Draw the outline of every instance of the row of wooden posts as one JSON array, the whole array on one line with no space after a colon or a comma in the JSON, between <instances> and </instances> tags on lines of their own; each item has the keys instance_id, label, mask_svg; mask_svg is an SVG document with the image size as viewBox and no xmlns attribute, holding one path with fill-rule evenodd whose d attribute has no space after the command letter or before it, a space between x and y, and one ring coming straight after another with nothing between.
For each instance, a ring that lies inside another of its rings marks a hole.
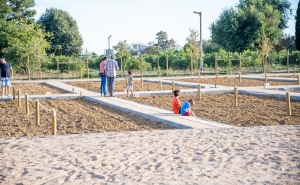
<instances>
[{"instance_id":1,"label":"row of wooden posts","mask_svg":"<svg viewBox=\"0 0 300 185\"><path fill-rule=\"evenodd\" d=\"M13 101L13 103L14 105L17 100L17 106L20 107L21 107L21 92L19 88L17 91L15 87L12 87ZM54 109L51 110L52 126L52 135L56 135L57 133L57 127L56 114L56 110ZM40 123L40 106L41 106L38 100L36 100L35 103L35 117L36 125L37 127ZM30 114L29 105L29 98L28 94L25 94L25 99L26 115L28 115Z\"/></svg>"}]
</instances>

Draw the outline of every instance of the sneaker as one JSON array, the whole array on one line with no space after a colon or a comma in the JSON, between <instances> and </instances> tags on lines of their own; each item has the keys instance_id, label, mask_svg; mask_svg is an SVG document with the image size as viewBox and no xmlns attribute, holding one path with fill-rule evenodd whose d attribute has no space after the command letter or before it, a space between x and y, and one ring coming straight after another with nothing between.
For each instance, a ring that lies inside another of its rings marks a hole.
<instances>
[{"instance_id":1,"label":"sneaker","mask_svg":"<svg viewBox=\"0 0 300 185\"><path fill-rule=\"evenodd\" d=\"M2 98L4 98L4 95L2 95Z\"/></svg>"},{"instance_id":2,"label":"sneaker","mask_svg":"<svg viewBox=\"0 0 300 185\"><path fill-rule=\"evenodd\" d=\"M8 94L8 98L12 98L11 94Z\"/></svg>"}]
</instances>

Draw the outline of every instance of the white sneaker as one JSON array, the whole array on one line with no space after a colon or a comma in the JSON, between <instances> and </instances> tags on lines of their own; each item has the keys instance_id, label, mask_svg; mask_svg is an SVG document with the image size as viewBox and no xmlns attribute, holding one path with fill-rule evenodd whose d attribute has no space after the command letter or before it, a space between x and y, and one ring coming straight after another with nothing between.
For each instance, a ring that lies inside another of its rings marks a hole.
<instances>
[{"instance_id":1,"label":"white sneaker","mask_svg":"<svg viewBox=\"0 0 300 185\"><path fill-rule=\"evenodd\" d=\"M2 98L4 98L4 95L2 95Z\"/></svg>"},{"instance_id":2,"label":"white sneaker","mask_svg":"<svg viewBox=\"0 0 300 185\"><path fill-rule=\"evenodd\" d=\"M12 98L11 94L8 94L8 98Z\"/></svg>"}]
</instances>

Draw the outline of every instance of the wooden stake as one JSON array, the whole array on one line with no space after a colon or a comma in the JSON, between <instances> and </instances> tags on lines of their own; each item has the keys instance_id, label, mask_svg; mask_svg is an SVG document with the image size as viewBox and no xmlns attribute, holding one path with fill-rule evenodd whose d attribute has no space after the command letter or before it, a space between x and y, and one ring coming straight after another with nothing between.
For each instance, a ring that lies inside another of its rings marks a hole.
<instances>
[{"instance_id":1,"label":"wooden stake","mask_svg":"<svg viewBox=\"0 0 300 185\"><path fill-rule=\"evenodd\" d=\"M56 110L53 110L52 113L52 135L56 135L57 133L57 127L56 114Z\"/></svg>"},{"instance_id":2,"label":"wooden stake","mask_svg":"<svg viewBox=\"0 0 300 185\"><path fill-rule=\"evenodd\" d=\"M169 74L168 67L168 54L166 54L166 67L167 73L166 71L167 78Z\"/></svg>"},{"instance_id":3,"label":"wooden stake","mask_svg":"<svg viewBox=\"0 0 300 185\"><path fill-rule=\"evenodd\" d=\"M29 101L27 93L25 96L25 104L26 110L26 114L29 115Z\"/></svg>"},{"instance_id":4,"label":"wooden stake","mask_svg":"<svg viewBox=\"0 0 300 185\"><path fill-rule=\"evenodd\" d=\"M30 80L30 67L29 60L29 56L27 56L27 61L28 75L28 80Z\"/></svg>"},{"instance_id":5,"label":"wooden stake","mask_svg":"<svg viewBox=\"0 0 300 185\"><path fill-rule=\"evenodd\" d=\"M286 58L287 62L287 73L289 73L289 51L288 49Z\"/></svg>"},{"instance_id":6,"label":"wooden stake","mask_svg":"<svg viewBox=\"0 0 300 185\"><path fill-rule=\"evenodd\" d=\"M242 54L240 52L239 63L239 70L241 74L242 72Z\"/></svg>"},{"instance_id":7,"label":"wooden stake","mask_svg":"<svg viewBox=\"0 0 300 185\"><path fill-rule=\"evenodd\" d=\"M290 98L290 92L286 92L286 96L287 108L287 115L290 116L291 116L291 111Z\"/></svg>"},{"instance_id":8,"label":"wooden stake","mask_svg":"<svg viewBox=\"0 0 300 185\"><path fill-rule=\"evenodd\" d=\"M294 76L296 73L296 68L294 68Z\"/></svg>"},{"instance_id":9,"label":"wooden stake","mask_svg":"<svg viewBox=\"0 0 300 185\"><path fill-rule=\"evenodd\" d=\"M193 65L192 54L190 54L190 60L191 60L190 64L191 66L190 65L191 69L191 75L193 75Z\"/></svg>"},{"instance_id":10,"label":"wooden stake","mask_svg":"<svg viewBox=\"0 0 300 185\"><path fill-rule=\"evenodd\" d=\"M19 94L21 94L19 89L18 91L18 107L21 107L21 95Z\"/></svg>"},{"instance_id":11,"label":"wooden stake","mask_svg":"<svg viewBox=\"0 0 300 185\"><path fill-rule=\"evenodd\" d=\"M80 77L82 80L82 62L80 60Z\"/></svg>"},{"instance_id":12,"label":"wooden stake","mask_svg":"<svg viewBox=\"0 0 300 185\"><path fill-rule=\"evenodd\" d=\"M87 77L89 80L89 69L88 60L88 56L86 56L86 61L87 73Z\"/></svg>"},{"instance_id":13,"label":"wooden stake","mask_svg":"<svg viewBox=\"0 0 300 185\"><path fill-rule=\"evenodd\" d=\"M173 80L172 83L172 94L175 90L175 84Z\"/></svg>"},{"instance_id":14,"label":"wooden stake","mask_svg":"<svg viewBox=\"0 0 300 185\"><path fill-rule=\"evenodd\" d=\"M162 84L161 80L159 80L160 90L161 92L162 90Z\"/></svg>"},{"instance_id":15,"label":"wooden stake","mask_svg":"<svg viewBox=\"0 0 300 185\"><path fill-rule=\"evenodd\" d=\"M241 83L241 73L239 71L239 83Z\"/></svg>"},{"instance_id":16,"label":"wooden stake","mask_svg":"<svg viewBox=\"0 0 300 185\"><path fill-rule=\"evenodd\" d=\"M298 75L298 85L300 85L300 75Z\"/></svg>"},{"instance_id":17,"label":"wooden stake","mask_svg":"<svg viewBox=\"0 0 300 185\"><path fill-rule=\"evenodd\" d=\"M14 86L13 88L13 103L15 103L16 97L16 90Z\"/></svg>"},{"instance_id":18,"label":"wooden stake","mask_svg":"<svg viewBox=\"0 0 300 185\"><path fill-rule=\"evenodd\" d=\"M141 92L143 89L143 78L141 78Z\"/></svg>"},{"instance_id":19,"label":"wooden stake","mask_svg":"<svg viewBox=\"0 0 300 185\"><path fill-rule=\"evenodd\" d=\"M236 108L238 105L238 91L237 87L234 87L234 95L235 101L234 99L235 105Z\"/></svg>"},{"instance_id":20,"label":"wooden stake","mask_svg":"<svg viewBox=\"0 0 300 185\"><path fill-rule=\"evenodd\" d=\"M202 85L198 84L198 100L201 100L201 86Z\"/></svg>"},{"instance_id":21,"label":"wooden stake","mask_svg":"<svg viewBox=\"0 0 300 185\"><path fill-rule=\"evenodd\" d=\"M265 73L265 83L267 83L267 73Z\"/></svg>"},{"instance_id":22,"label":"wooden stake","mask_svg":"<svg viewBox=\"0 0 300 185\"><path fill-rule=\"evenodd\" d=\"M143 78L143 55L141 53L141 78Z\"/></svg>"},{"instance_id":23,"label":"wooden stake","mask_svg":"<svg viewBox=\"0 0 300 185\"><path fill-rule=\"evenodd\" d=\"M200 82L200 70L198 70L198 82Z\"/></svg>"},{"instance_id":24,"label":"wooden stake","mask_svg":"<svg viewBox=\"0 0 300 185\"><path fill-rule=\"evenodd\" d=\"M40 109L38 100L37 99L35 104L36 110L36 125L37 127L40 123Z\"/></svg>"},{"instance_id":25,"label":"wooden stake","mask_svg":"<svg viewBox=\"0 0 300 185\"><path fill-rule=\"evenodd\" d=\"M216 72L216 73L216 77L218 80L219 76L218 72Z\"/></svg>"},{"instance_id":26,"label":"wooden stake","mask_svg":"<svg viewBox=\"0 0 300 185\"><path fill-rule=\"evenodd\" d=\"M58 57L56 57L57 69L57 79L59 79L59 62Z\"/></svg>"},{"instance_id":27,"label":"wooden stake","mask_svg":"<svg viewBox=\"0 0 300 185\"><path fill-rule=\"evenodd\" d=\"M217 53L215 53L215 73L217 73Z\"/></svg>"}]
</instances>

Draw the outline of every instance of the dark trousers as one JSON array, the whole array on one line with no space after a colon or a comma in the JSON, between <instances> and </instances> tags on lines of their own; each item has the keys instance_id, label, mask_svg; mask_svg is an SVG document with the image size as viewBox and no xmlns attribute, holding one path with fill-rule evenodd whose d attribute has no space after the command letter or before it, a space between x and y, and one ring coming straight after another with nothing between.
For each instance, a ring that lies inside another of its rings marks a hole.
<instances>
[{"instance_id":1,"label":"dark trousers","mask_svg":"<svg viewBox=\"0 0 300 185\"><path fill-rule=\"evenodd\" d=\"M115 79L117 77L107 77L107 83L108 89L110 96L113 96L114 87Z\"/></svg>"}]
</instances>

